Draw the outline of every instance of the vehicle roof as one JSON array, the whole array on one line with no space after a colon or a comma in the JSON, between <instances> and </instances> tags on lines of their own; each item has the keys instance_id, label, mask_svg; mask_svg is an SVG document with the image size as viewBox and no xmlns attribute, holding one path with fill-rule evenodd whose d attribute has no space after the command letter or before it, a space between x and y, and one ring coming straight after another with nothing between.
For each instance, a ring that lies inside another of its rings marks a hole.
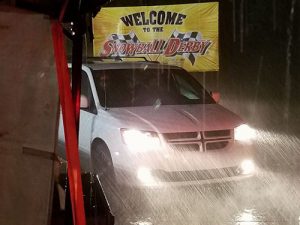
<instances>
[{"instance_id":1,"label":"vehicle roof","mask_svg":"<svg viewBox=\"0 0 300 225\"><path fill-rule=\"evenodd\" d=\"M128 69L137 68L144 69L145 67L155 69L160 69L164 68L169 69L180 69L180 67L175 66L171 65L163 64L155 62L149 62L145 61L141 62L135 62L117 61L115 62L103 62L89 63L83 64L83 65L88 67L93 70L98 70L117 69Z\"/></svg>"}]
</instances>

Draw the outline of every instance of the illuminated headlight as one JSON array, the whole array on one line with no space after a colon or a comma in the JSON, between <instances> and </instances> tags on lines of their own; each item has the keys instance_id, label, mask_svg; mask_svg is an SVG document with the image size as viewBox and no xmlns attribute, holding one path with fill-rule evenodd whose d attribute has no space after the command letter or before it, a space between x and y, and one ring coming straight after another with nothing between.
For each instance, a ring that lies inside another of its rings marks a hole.
<instances>
[{"instance_id":1,"label":"illuminated headlight","mask_svg":"<svg viewBox=\"0 0 300 225\"><path fill-rule=\"evenodd\" d=\"M245 124L242 124L234 129L234 134L235 140L242 141L249 141L253 140L256 136L256 133L254 129L249 126Z\"/></svg>"},{"instance_id":2,"label":"illuminated headlight","mask_svg":"<svg viewBox=\"0 0 300 225\"><path fill-rule=\"evenodd\" d=\"M253 173L254 173L255 169L255 165L252 160L245 160L241 163L240 167L241 173L244 175L249 175Z\"/></svg>"},{"instance_id":3,"label":"illuminated headlight","mask_svg":"<svg viewBox=\"0 0 300 225\"><path fill-rule=\"evenodd\" d=\"M159 148L161 147L161 143L157 133L153 132L135 130L131 129L121 129L121 132L124 143L128 146L128 148L132 150L137 152L141 152L160 149Z\"/></svg>"}]
</instances>

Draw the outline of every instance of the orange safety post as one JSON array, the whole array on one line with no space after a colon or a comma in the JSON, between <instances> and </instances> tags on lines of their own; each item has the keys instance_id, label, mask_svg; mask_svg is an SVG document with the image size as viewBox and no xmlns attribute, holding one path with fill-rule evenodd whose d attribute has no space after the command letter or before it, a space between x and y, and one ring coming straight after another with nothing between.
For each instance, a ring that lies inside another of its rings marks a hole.
<instances>
[{"instance_id":1,"label":"orange safety post","mask_svg":"<svg viewBox=\"0 0 300 225\"><path fill-rule=\"evenodd\" d=\"M60 100L61 104L63 118L65 137L66 148L66 152L68 164L68 178L70 190L70 194L72 207L73 223L75 225L84 225L86 224L84 207L82 186L80 164L78 148L78 140L76 126L76 121L75 116L76 114L72 98L69 73L68 69L67 64L66 54L64 46L64 38L63 29L59 21L52 21L51 26L56 66Z\"/></svg>"}]
</instances>

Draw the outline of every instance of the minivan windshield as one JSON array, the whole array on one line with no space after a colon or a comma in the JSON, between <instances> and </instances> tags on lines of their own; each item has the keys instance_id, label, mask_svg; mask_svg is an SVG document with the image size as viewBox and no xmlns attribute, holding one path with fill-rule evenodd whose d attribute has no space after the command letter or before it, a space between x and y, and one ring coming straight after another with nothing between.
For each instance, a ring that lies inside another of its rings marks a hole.
<instances>
[{"instance_id":1,"label":"minivan windshield","mask_svg":"<svg viewBox=\"0 0 300 225\"><path fill-rule=\"evenodd\" d=\"M128 69L93 70L93 75L100 102L101 106L110 108L119 107L149 106L162 105L175 105L198 104L214 104L215 102L206 90L187 72L181 69L175 69L147 68L145 70L144 68Z\"/></svg>"}]
</instances>

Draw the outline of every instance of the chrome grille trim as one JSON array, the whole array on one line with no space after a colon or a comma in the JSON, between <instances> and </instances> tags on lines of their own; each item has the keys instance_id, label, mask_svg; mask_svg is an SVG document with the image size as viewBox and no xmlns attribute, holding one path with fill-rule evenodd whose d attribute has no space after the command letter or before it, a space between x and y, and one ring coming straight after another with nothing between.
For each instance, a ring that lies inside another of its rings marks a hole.
<instances>
[{"instance_id":1,"label":"chrome grille trim","mask_svg":"<svg viewBox=\"0 0 300 225\"><path fill-rule=\"evenodd\" d=\"M176 151L189 151L189 147L190 144L191 150L190 151L197 151L196 148L191 146L192 145L199 145L199 151L204 151L219 150L225 149L233 143L233 130L228 129L226 130L215 130L211 131L193 132L166 133L162 134L165 140L169 145L172 150L172 148ZM180 145L184 146L186 147L181 149Z\"/></svg>"}]
</instances>

